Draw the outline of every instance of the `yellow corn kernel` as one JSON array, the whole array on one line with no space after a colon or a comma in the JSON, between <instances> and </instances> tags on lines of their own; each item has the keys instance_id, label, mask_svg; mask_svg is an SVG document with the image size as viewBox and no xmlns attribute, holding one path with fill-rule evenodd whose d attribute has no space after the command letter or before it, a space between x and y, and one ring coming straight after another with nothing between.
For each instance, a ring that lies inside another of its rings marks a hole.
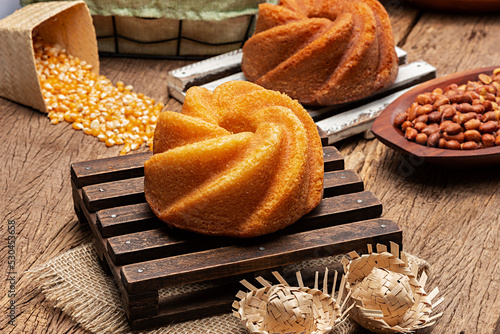
<instances>
[{"instance_id":1,"label":"yellow corn kernel","mask_svg":"<svg viewBox=\"0 0 500 334\"><path fill-rule=\"evenodd\" d=\"M110 147L115 145L116 142L115 141L113 138L107 138L105 141L106 146Z\"/></svg>"},{"instance_id":2,"label":"yellow corn kernel","mask_svg":"<svg viewBox=\"0 0 500 334\"><path fill-rule=\"evenodd\" d=\"M76 130L82 130L83 128L83 124L78 122L74 122L73 124L72 122L72 128Z\"/></svg>"}]
</instances>

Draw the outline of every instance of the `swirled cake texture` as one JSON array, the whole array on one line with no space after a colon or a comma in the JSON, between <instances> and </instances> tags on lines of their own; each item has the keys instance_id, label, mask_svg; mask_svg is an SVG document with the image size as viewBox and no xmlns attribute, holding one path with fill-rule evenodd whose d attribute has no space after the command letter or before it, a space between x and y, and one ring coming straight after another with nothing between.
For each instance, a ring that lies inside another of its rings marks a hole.
<instances>
[{"instance_id":1,"label":"swirled cake texture","mask_svg":"<svg viewBox=\"0 0 500 334\"><path fill-rule=\"evenodd\" d=\"M180 113L165 111L160 114L154 136L153 155L145 164L145 193L146 199L155 215L170 226L207 235L247 238L271 233L292 224L319 204L323 194L323 152L317 128L306 110L296 101L281 93L269 90L246 81L233 81L221 85L212 91L199 87L193 87L188 90Z\"/></svg>"},{"instance_id":2,"label":"swirled cake texture","mask_svg":"<svg viewBox=\"0 0 500 334\"><path fill-rule=\"evenodd\" d=\"M283 92L305 105L334 105L364 98L392 84L397 77L398 65L390 20L384 7L377 0L282 0L279 5L265 4L259 5L258 17L254 34L243 46L242 70L247 79L266 88Z\"/></svg>"}]
</instances>

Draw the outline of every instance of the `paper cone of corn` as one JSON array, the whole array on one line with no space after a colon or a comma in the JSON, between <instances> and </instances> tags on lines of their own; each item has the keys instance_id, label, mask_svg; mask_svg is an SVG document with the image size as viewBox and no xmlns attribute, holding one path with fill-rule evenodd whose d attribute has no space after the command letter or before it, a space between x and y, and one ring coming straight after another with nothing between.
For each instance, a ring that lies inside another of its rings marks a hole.
<instances>
[{"instance_id":1,"label":"paper cone of corn","mask_svg":"<svg viewBox=\"0 0 500 334\"><path fill-rule=\"evenodd\" d=\"M244 279L241 283L250 291L246 292L241 291L235 296L240 300L233 303L233 313L251 333L272 334L297 334L301 333L314 334L328 333L345 318L348 310L343 310L349 297L345 296L341 306L340 302L343 298L345 281L342 281L337 300L333 298L337 276L337 271L333 281L332 294L328 294L328 271L326 270L323 282L323 290L318 290L318 273L316 273L316 279L314 288L309 288L304 285L299 271L297 274L298 287L291 287L278 272L272 272L280 284L274 285L261 277L256 278L263 287L259 289Z\"/></svg>"},{"instance_id":2,"label":"paper cone of corn","mask_svg":"<svg viewBox=\"0 0 500 334\"><path fill-rule=\"evenodd\" d=\"M355 252L348 253L353 260L343 259L346 281L346 288L350 292L354 307L350 309L349 316L360 325L373 332L380 333L408 333L421 328L431 326L442 313L431 316L432 310L444 300L441 298L433 304L432 300L440 291L436 288L428 295L424 290L427 276L424 270L417 281L419 267L408 260L408 255L403 252L399 253L399 246L391 242L391 251L387 252L387 247L383 245L377 245L377 252L373 252L371 245L368 246L368 253L360 256Z\"/></svg>"},{"instance_id":3,"label":"paper cone of corn","mask_svg":"<svg viewBox=\"0 0 500 334\"><path fill-rule=\"evenodd\" d=\"M31 4L17 11L0 21L0 39L2 43L0 50L0 73L2 73L2 80L0 80L0 95L10 100L33 108L46 113L47 109L42 93L35 63L33 40L35 34L41 36L47 43L60 45L66 49L68 53L85 61L92 66L92 71L99 74L99 62L96 35L89 10L84 1L55 1Z\"/></svg>"}]
</instances>

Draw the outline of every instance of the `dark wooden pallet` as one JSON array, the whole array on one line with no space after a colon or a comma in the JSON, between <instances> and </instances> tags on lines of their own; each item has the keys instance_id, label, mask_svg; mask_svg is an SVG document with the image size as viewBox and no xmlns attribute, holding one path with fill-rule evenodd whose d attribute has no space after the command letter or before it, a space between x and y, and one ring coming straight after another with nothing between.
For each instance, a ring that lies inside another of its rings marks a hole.
<instances>
[{"instance_id":1,"label":"dark wooden pallet","mask_svg":"<svg viewBox=\"0 0 500 334\"><path fill-rule=\"evenodd\" d=\"M251 239L240 239L209 237L170 228L156 218L145 201L143 190L143 165L152 153L143 153L71 164L71 177L75 210L80 221L89 224L95 237L95 243L103 267L113 275L121 292L123 304L132 330L144 330L176 322L230 311L234 296L240 288L238 281L276 268L313 259L346 253L352 250L364 251L366 244L397 242L402 248L402 233L397 224L390 220L381 218L382 205L372 193L364 190L363 182L355 172L344 169L344 159L335 147L324 146L325 169L324 198L318 207L291 226L273 234ZM161 297L159 291L165 288L205 281L218 282L215 287L168 297Z\"/></svg>"}]
</instances>

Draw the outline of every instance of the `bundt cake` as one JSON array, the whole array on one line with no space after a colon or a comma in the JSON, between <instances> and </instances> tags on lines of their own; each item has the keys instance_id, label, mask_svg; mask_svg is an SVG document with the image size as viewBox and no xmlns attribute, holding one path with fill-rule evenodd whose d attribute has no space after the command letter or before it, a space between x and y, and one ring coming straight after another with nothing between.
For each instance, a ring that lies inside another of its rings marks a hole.
<instances>
[{"instance_id":1,"label":"bundt cake","mask_svg":"<svg viewBox=\"0 0 500 334\"><path fill-rule=\"evenodd\" d=\"M323 152L317 128L306 110L296 101L281 93L268 90L247 81L233 81L221 85L212 92L202 87L192 87L187 92L181 113L165 111L160 114L154 135L153 156L145 162L145 193L146 199L155 215L171 226L203 234L234 237L252 237L274 232L291 224L318 205L323 196Z\"/></svg>"},{"instance_id":2,"label":"bundt cake","mask_svg":"<svg viewBox=\"0 0 500 334\"><path fill-rule=\"evenodd\" d=\"M254 35L243 45L242 71L247 79L266 88L282 92L306 105L330 105L352 101L368 96L392 84L397 76L398 64L389 17L383 6L377 0L282 0L278 6L266 3L260 5Z\"/></svg>"}]
</instances>

